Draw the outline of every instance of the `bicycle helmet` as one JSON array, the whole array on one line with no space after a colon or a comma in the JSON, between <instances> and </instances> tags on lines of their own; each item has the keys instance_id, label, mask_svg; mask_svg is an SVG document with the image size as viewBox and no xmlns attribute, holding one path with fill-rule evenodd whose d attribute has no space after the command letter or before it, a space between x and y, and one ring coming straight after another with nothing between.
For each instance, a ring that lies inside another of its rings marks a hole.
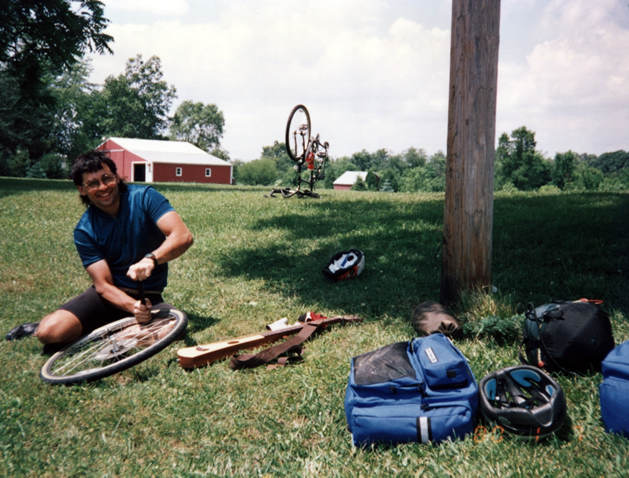
<instances>
[{"instance_id":1,"label":"bicycle helmet","mask_svg":"<svg viewBox=\"0 0 629 478\"><path fill-rule=\"evenodd\" d=\"M361 274L365 266L365 257L363 252L357 249L351 249L346 251L340 252L334 255L322 271L327 278L333 281L339 281L354 278Z\"/></svg>"},{"instance_id":2,"label":"bicycle helmet","mask_svg":"<svg viewBox=\"0 0 629 478\"><path fill-rule=\"evenodd\" d=\"M482 379L479 386L481 415L488 421L496 423L508 431L520 436L538 439L558 430L561 426L566 416L566 401L561 387L547 374L538 368L527 365L520 365L502 369L489 374Z\"/></svg>"}]
</instances>

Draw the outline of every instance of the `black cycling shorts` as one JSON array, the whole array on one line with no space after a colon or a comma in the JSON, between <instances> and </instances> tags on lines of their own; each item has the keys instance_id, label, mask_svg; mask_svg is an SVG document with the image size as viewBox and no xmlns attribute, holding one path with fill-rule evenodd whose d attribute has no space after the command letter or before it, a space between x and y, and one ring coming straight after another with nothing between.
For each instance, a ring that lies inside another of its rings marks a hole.
<instances>
[{"instance_id":1,"label":"black cycling shorts","mask_svg":"<svg viewBox=\"0 0 629 478\"><path fill-rule=\"evenodd\" d=\"M92 286L83 293L71 299L59 308L73 313L79 320L82 326L82 333L86 334L106 324L120 319L126 317L133 316L128 312L118 308L98 294L94 286ZM146 297L151 303L153 308L170 308L173 307L164 302L161 294L147 293ZM131 296L138 299L137 294L126 292Z\"/></svg>"}]
</instances>

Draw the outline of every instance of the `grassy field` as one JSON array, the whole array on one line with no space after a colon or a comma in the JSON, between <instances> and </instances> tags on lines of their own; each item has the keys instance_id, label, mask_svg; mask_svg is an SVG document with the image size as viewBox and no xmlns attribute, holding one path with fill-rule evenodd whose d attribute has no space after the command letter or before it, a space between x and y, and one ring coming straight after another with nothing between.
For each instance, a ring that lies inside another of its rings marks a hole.
<instances>
[{"instance_id":1,"label":"grassy field","mask_svg":"<svg viewBox=\"0 0 629 478\"><path fill-rule=\"evenodd\" d=\"M537 444L490 432L435 446L409 444L358 449L352 447L343 412L343 400L351 357L415 335L408 319L414 304L439 297L443 195L323 191L321 200L264 198L267 189L158 184L195 234L195 245L172 265L165 298L190 316L185 337L137 367L94 383L75 386L49 386L37 376L46 358L34 337L14 342L0 341L0 476L365 476L542 476L626 477L629 466L629 440L603 432L597 391L602 375L556 376L567 395L569 422L557 435ZM524 194L520 193L495 197L493 281L498 292L465 295L456 312L471 325L487 317L511 319L519 331L525 303L541 304L552 298L601 298L612 316L616 343L629 339L629 193ZM0 329L4 333L21 322L35 321L89 284L72 243L72 230L83 209L70 182L0 178ZM176 363L177 348L253 333L283 316L293 320L308 309L328 315L355 314L365 318L362 324L332 328L306 344L303 363L273 370L232 371L225 360L187 373ZM500 367L516 364L519 338L509 334L503 341L479 330L455 343L467 355L477 380ZM355 280L334 284L325 281L320 271L335 252L352 247L365 251L366 271Z\"/></svg>"}]
</instances>

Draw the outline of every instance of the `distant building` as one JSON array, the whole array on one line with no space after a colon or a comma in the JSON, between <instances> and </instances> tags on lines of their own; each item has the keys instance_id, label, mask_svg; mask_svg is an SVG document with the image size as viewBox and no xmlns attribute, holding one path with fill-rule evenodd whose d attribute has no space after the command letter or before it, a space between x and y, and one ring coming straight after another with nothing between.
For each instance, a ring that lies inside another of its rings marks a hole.
<instances>
[{"instance_id":1,"label":"distant building","mask_svg":"<svg viewBox=\"0 0 629 478\"><path fill-rule=\"evenodd\" d=\"M208 153L188 142L112 137L100 144L96 149L105 152L115 163L121 178L131 182L184 182L232 184L232 167L230 163Z\"/></svg>"},{"instance_id":2,"label":"distant building","mask_svg":"<svg viewBox=\"0 0 629 478\"><path fill-rule=\"evenodd\" d=\"M367 175L369 173L362 171L345 171L342 175L333 182L333 188L340 190L350 190L359 178L363 181L366 181Z\"/></svg>"}]
</instances>

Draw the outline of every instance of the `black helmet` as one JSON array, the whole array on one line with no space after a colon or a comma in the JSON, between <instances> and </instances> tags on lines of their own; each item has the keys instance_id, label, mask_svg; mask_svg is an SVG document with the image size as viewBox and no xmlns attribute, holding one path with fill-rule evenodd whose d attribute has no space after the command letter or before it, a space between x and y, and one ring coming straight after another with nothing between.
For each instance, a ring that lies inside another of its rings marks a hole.
<instances>
[{"instance_id":1,"label":"black helmet","mask_svg":"<svg viewBox=\"0 0 629 478\"><path fill-rule=\"evenodd\" d=\"M538 368L527 365L521 365L501 369L486 376L481 380L479 388L481 413L486 420L496 423L508 431L521 436L539 438L558 430L561 426L566 416L566 403L562 389L550 376Z\"/></svg>"}]
</instances>

